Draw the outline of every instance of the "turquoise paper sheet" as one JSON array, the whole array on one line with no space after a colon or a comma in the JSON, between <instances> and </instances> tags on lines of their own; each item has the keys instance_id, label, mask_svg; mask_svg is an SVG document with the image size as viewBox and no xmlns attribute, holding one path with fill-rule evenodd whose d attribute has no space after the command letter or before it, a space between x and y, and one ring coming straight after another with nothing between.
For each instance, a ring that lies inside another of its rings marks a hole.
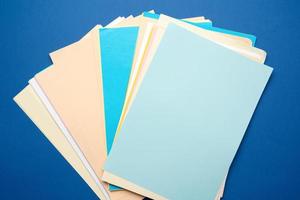
<instances>
[{"instance_id":1,"label":"turquoise paper sheet","mask_svg":"<svg viewBox=\"0 0 300 200\"><path fill-rule=\"evenodd\" d=\"M115 135L116 131L122 111L126 95L127 87L131 71L133 59L135 51L139 27L126 27L124 28L106 28L100 29L101 60L102 70L103 90L104 100L105 120L106 132L107 152L109 153L114 140ZM109 186L111 190L118 190L121 188L113 186Z\"/></svg>"}]
</instances>

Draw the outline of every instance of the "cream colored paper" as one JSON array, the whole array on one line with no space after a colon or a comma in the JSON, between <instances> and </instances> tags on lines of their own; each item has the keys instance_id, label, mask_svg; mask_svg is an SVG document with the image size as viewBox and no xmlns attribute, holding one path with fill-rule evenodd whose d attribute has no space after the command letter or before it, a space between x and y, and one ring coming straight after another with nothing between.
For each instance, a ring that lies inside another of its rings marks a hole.
<instances>
[{"instance_id":1,"label":"cream colored paper","mask_svg":"<svg viewBox=\"0 0 300 200\"><path fill-rule=\"evenodd\" d=\"M104 132L104 118L101 105L103 101L101 83L99 80L98 76L101 72L99 68L99 56L95 55L94 50L98 46L94 40L93 34L89 34L85 39L69 48L73 51L67 51L65 55L68 62L57 62L55 66L49 67L35 76L35 79L43 91L47 96L55 110L64 123L68 131L72 133L72 135L80 147L88 161L95 171L95 172L99 178L101 175L101 167L106 157L105 138L99 133Z\"/></svg>"},{"instance_id":2,"label":"cream colored paper","mask_svg":"<svg viewBox=\"0 0 300 200\"><path fill-rule=\"evenodd\" d=\"M95 48L99 48L99 42L95 41L99 36L96 34L92 33L79 43L72 45L72 53L67 51L68 62L63 62L61 66L56 66L50 67L35 76L36 85L40 86L42 92L47 91L45 93L50 101L56 113L59 113L57 119L61 119L61 127L64 131L65 135L68 135L69 141L77 151L76 153L80 155L81 160L84 162L86 167L100 187L99 178L102 174L102 165L106 157L106 149L103 113L102 103L102 87L98 77L101 73L99 65L100 61L100 55L95 54ZM131 198L139 199L143 198L127 191L120 191ZM122 198L128 198L123 196Z\"/></svg>"}]
</instances>

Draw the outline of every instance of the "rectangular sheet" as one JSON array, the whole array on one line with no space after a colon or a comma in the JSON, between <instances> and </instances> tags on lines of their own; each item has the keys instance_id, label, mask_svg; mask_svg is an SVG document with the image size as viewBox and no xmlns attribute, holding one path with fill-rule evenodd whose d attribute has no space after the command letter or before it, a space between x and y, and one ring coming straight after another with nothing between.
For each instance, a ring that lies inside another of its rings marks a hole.
<instances>
[{"instance_id":1,"label":"rectangular sheet","mask_svg":"<svg viewBox=\"0 0 300 200\"><path fill-rule=\"evenodd\" d=\"M105 96L107 96L107 100L104 104L106 108L105 116L106 122L106 133L107 149L108 153L111 147L115 136L117 125L119 121L121 114L121 109L123 106L124 98L123 98L125 93L122 93L122 91L125 91L123 86L125 86L122 84L118 87L113 87L113 85L116 85L118 81L113 81L115 80L126 80L126 77L128 77L128 73L124 73L120 70L113 71L111 67L108 67L106 71L107 74L111 74L111 80L109 80L105 81L106 73L101 73L103 74L103 78L104 85L104 99L106 99ZM109 186L111 190L118 190L121 188L113 186ZM102 71L106 65L104 65L103 60L104 60L103 55L102 58ZM200 28L203 23L195 23L192 25L198 25ZM104 59L106 60L114 61L117 59ZM110 45L111 48L115 50L117 48L114 48ZM106 52L106 49L104 49L103 52ZM116 25L117 26L121 25L120 24L120 23ZM117 68L121 66L116 66ZM121 77L123 77L119 79L119 76ZM125 52L129 52L127 51L122 51ZM114 51L110 51L108 52L112 52ZM118 73L120 75L117 76ZM122 66L121 68L118 69L122 69ZM123 23L124 25L124 20Z\"/></svg>"},{"instance_id":2,"label":"rectangular sheet","mask_svg":"<svg viewBox=\"0 0 300 200\"><path fill-rule=\"evenodd\" d=\"M104 105L105 119L106 135L107 153L109 154L110 150L112 146L125 100L127 88L132 67L139 27L127 27L125 28L120 28L100 29L101 58L103 89ZM118 190L121 188L114 186L110 186L110 191Z\"/></svg>"},{"instance_id":3,"label":"rectangular sheet","mask_svg":"<svg viewBox=\"0 0 300 200\"><path fill-rule=\"evenodd\" d=\"M154 59L148 71L136 98L127 116L118 139L114 145L105 166L106 171L131 182L157 194L163 198L172 199L214 199L215 195L227 172L263 90L271 73L272 69L268 67L249 60L215 43L195 35L175 25L169 25ZM182 148L183 143L191 148ZM178 177L180 182L175 181L173 177Z\"/></svg>"},{"instance_id":4,"label":"rectangular sheet","mask_svg":"<svg viewBox=\"0 0 300 200\"><path fill-rule=\"evenodd\" d=\"M221 193L223 193L223 189L224 190L223 188L221 191L220 189ZM130 96L130 91L129 93L126 94ZM153 40L157 42L159 40ZM133 84L135 82L131 80ZM224 185L223 183L223 187L224 189ZM130 84L129 87L130 89ZM251 45L250 43L249 45ZM145 55L144 54L144 56L145 56ZM131 84L131 86L132 86L132 85ZM222 195L221 194L221 196L222 196Z\"/></svg>"}]
</instances>

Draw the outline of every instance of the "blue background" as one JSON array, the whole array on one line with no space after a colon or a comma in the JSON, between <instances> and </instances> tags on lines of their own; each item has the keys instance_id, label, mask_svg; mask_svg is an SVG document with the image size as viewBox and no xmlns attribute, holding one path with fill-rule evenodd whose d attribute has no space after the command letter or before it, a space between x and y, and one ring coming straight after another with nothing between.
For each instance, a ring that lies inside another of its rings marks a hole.
<instances>
[{"instance_id":1,"label":"blue background","mask_svg":"<svg viewBox=\"0 0 300 200\"><path fill-rule=\"evenodd\" d=\"M278 0L274 1L262 0L228 0L224 1L208 0L191 0L155 1L139 0L133 1L117 0L66 1L18 0L0 0L0 70L0 92L0 199L97 199L94 194L70 166L16 105L12 99L25 85L32 76L50 64L48 53L73 42L77 40L97 23L106 24L118 16L136 15L146 10L154 9L159 12L180 18L203 15L212 20L217 26L252 34L257 36L257 46L264 49L268 52L267 64L274 67L274 72L252 120L232 166L228 179L224 200L299 199L300 179L300 50L300 22L299 1Z\"/></svg>"}]
</instances>

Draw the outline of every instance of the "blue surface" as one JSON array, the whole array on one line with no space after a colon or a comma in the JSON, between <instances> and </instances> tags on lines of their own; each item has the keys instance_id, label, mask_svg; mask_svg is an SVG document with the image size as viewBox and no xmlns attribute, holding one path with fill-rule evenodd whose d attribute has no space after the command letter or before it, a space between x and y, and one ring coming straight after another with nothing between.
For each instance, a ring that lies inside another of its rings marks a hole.
<instances>
[{"instance_id":1,"label":"blue surface","mask_svg":"<svg viewBox=\"0 0 300 200\"><path fill-rule=\"evenodd\" d=\"M139 28L137 27L113 28L108 29L104 28L99 30L100 35L101 55L102 72L103 92L104 102L105 118L106 138L107 152L109 153L113 144L116 132L122 112L127 90L128 83L131 72L134 56ZM109 185L109 189L112 191L119 190L122 189L113 185Z\"/></svg>"},{"instance_id":2,"label":"blue surface","mask_svg":"<svg viewBox=\"0 0 300 200\"><path fill-rule=\"evenodd\" d=\"M96 196L46 139L12 100L13 96L22 89L34 74L50 64L48 53L77 40L97 23L106 24L117 16L122 15L138 14L146 10L154 9L158 12L181 18L203 15L212 20L215 26L252 34L258 37L256 46L265 49L268 53L267 64L274 67L274 72L261 100L265 103L258 106L231 169L228 179L224 200L262 200L269 199L276 200L299 199L300 171L300 62L300 42L299 38L300 22L300 2L295 0L279 0L275 1L267 0L226 1L204 0L181 1L175 0L171 2L163 1L127 1L123 0L113 1L102 1L98 0L84 1L49 1L1 0L0 5L0 22L1 26L0 53L1 80L0 113L0 131L1 135L0 144L0 199L41 199L46 200L59 199L82 199L97 200Z\"/></svg>"}]
</instances>

